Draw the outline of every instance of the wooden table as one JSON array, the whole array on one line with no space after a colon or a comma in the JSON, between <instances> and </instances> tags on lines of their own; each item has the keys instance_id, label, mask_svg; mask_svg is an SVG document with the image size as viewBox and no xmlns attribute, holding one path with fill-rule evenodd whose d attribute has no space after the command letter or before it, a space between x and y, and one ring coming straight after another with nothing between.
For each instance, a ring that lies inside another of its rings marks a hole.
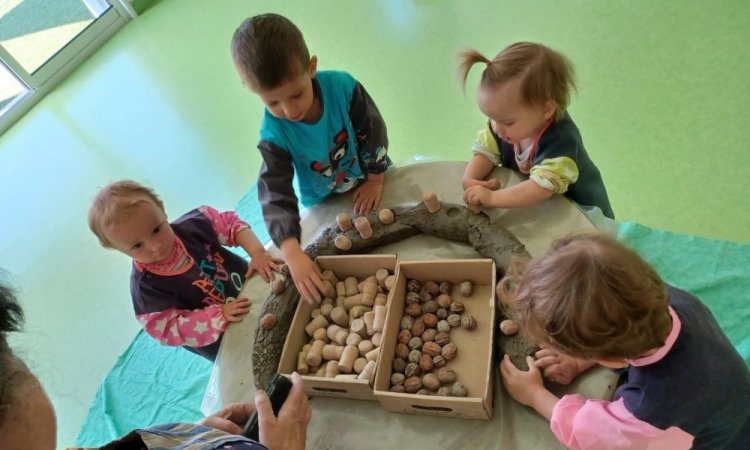
<instances>
[{"instance_id":1,"label":"wooden table","mask_svg":"<svg viewBox=\"0 0 750 450\"><path fill-rule=\"evenodd\" d=\"M415 449L500 449L507 450L564 449L551 432L547 421L532 410L515 402L503 389L495 370L494 419L486 421L386 413L377 402L317 397L311 399L313 414L308 433L307 448L333 449L337 448L376 449L390 448ZM564 197L556 195L541 204L528 208L485 211L489 216L517 236L533 257L542 254L555 239L574 232L596 231L592 224L580 210ZM230 325L225 334L204 403L220 403L213 408L232 402L252 401L254 392L251 357L258 307L254 307L249 315L241 322ZM435 191L441 200L462 204L461 179L466 162L427 162L388 169L381 207L419 202L424 191ZM421 234L377 249L372 253L397 253L401 259L475 258L480 256L468 245ZM307 211L302 217L303 247L315 238L321 229L331 224L340 211L351 212L351 195L339 195ZM588 397L611 398L617 378L612 371L598 367L586 373L565 390L580 393ZM243 293L259 306L270 293L270 287L257 276L246 283ZM507 169L497 168L492 175L506 187L522 180L519 175Z\"/></svg>"}]
</instances>

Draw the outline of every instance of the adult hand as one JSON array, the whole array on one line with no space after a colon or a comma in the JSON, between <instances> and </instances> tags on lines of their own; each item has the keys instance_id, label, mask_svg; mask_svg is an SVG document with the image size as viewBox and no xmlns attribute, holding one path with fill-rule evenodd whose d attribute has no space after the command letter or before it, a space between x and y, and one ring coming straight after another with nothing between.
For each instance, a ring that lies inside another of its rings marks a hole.
<instances>
[{"instance_id":1,"label":"adult hand","mask_svg":"<svg viewBox=\"0 0 750 450\"><path fill-rule=\"evenodd\" d=\"M230 322L238 322L242 320L241 316L246 314L249 312L251 304L250 300L246 298L241 298L236 300L229 303L225 303L222 307L222 313L225 319Z\"/></svg>"},{"instance_id":2,"label":"adult hand","mask_svg":"<svg viewBox=\"0 0 750 450\"><path fill-rule=\"evenodd\" d=\"M262 279L268 283L274 280L274 276L273 271L279 271L279 263L285 262L280 258L274 257L266 251L251 256L250 263L246 274L246 278L250 278L255 272L259 273Z\"/></svg>"},{"instance_id":3,"label":"adult hand","mask_svg":"<svg viewBox=\"0 0 750 450\"><path fill-rule=\"evenodd\" d=\"M255 404L258 412L259 426L259 442L272 450L301 450L305 448L306 432L311 416L311 410L309 406L307 396L304 391L303 382L299 374L295 372L291 375L293 385L288 396L279 413L278 417L274 415L270 401L266 393L262 391L257 391L255 397Z\"/></svg>"},{"instance_id":4,"label":"adult hand","mask_svg":"<svg viewBox=\"0 0 750 450\"><path fill-rule=\"evenodd\" d=\"M384 187L382 177L380 180L376 179L369 179L356 188L353 198L354 202L354 213L358 215L363 215L375 210L379 207Z\"/></svg>"},{"instance_id":5,"label":"adult hand","mask_svg":"<svg viewBox=\"0 0 750 450\"><path fill-rule=\"evenodd\" d=\"M290 274L297 288L303 299L314 305L322 300L320 292L324 289L321 272L318 266L309 257L309 256L300 249L299 252L294 252L285 259L289 268Z\"/></svg>"},{"instance_id":6,"label":"adult hand","mask_svg":"<svg viewBox=\"0 0 750 450\"><path fill-rule=\"evenodd\" d=\"M221 430L233 435L241 435L244 426L247 422L252 414L255 410L255 405L250 403L232 403L200 421L199 424L207 426Z\"/></svg>"},{"instance_id":7,"label":"adult hand","mask_svg":"<svg viewBox=\"0 0 750 450\"><path fill-rule=\"evenodd\" d=\"M587 359L577 358L562 353L550 348L544 347L535 353L536 360L534 362L535 367L543 370L543 376L552 381L564 385L571 383L578 375L593 366L595 362Z\"/></svg>"},{"instance_id":8,"label":"adult hand","mask_svg":"<svg viewBox=\"0 0 750 450\"><path fill-rule=\"evenodd\" d=\"M491 206L490 202L492 191L482 186L477 185L467 188L464 192L464 200L467 205L472 206Z\"/></svg>"}]
</instances>

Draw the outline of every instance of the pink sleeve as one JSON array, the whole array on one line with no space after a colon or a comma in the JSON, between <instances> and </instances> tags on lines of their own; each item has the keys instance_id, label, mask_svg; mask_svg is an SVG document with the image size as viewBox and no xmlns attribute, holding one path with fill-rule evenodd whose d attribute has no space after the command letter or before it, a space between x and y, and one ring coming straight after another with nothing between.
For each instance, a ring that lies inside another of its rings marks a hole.
<instances>
[{"instance_id":1,"label":"pink sleeve","mask_svg":"<svg viewBox=\"0 0 750 450\"><path fill-rule=\"evenodd\" d=\"M243 229L250 228L248 224L239 218L235 212L231 211L221 212L209 206L201 206L198 210L209 218L221 244L229 246L237 246L236 237Z\"/></svg>"},{"instance_id":2,"label":"pink sleeve","mask_svg":"<svg viewBox=\"0 0 750 450\"><path fill-rule=\"evenodd\" d=\"M216 304L197 310L185 310L174 308L170 308L163 311L138 315L136 317L147 333L163 345L170 346L178 346L201 347L209 345L217 341L228 323L222 313L222 305Z\"/></svg>"},{"instance_id":3,"label":"pink sleeve","mask_svg":"<svg viewBox=\"0 0 750 450\"><path fill-rule=\"evenodd\" d=\"M675 450L691 448L694 437L676 426L664 430L657 428L634 417L626 408L622 399L612 402L597 400L588 400L579 395L566 395L554 407L551 419L551 429L560 442L570 449L630 449L647 450L666 449Z\"/></svg>"}]
</instances>

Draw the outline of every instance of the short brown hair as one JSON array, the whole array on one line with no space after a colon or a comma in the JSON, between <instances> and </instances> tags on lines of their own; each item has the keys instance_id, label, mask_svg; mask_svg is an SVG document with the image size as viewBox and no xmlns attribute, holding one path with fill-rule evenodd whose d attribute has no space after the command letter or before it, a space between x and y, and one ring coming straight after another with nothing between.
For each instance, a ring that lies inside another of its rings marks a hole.
<instances>
[{"instance_id":1,"label":"short brown hair","mask_svg":"<svg viewBox=\"0 0 750 450\"><path fill-rule=\"evenodd\" d=\"M654 269L635 252L613 239L602 235L583 234L564 238L555 242L547 253L538 259L530 261L516 261L501 282L498 290L501 300L511 307L520 326L535 343L548 345L572 356L591 358L637 358L649 350L663 346L671 328L671 319L668 308L669 299L666 286Z\"/></svg>"},{"instance_id":2,"label":"short brown hair","mask_svg":"<svg viewBox=\"0 0 750 450\"><path fill-rule=\"evenodd\" d=\"M284 82L302 74L310 64L310 56L301 31L288 19L278 14L263 14L246 19L236 30L232 39L231 48L232 57L235 65L248 82L263 90L268 90L276 88Z\"/></svg>"},{"instance_id":3,"label":"short brown hair","mask_svg":"<svg viewBox=\"0 0 750 450\"><path fill-rule=\"evenodd\" d=\"M108 248L114 247L105 232L106 228L115 223L123 216L133 211L136 206L144 202L151 203L165 213L163 202L153 190L130 180L121 180L105 186L96 196L89 210L88 221L90 229L97 237L102 246Z\"/></svg>"},{"instance_id":4,"label":"short brown hair","mask_svg":"<svg viewBox=\"0 0 750 450\"><path fill-rule=\"evenodd\" d=\"M562 54L541 44L525 42L518 42L507 47L490 60L476 50L470 49L459 54L459 73L465 86L469 71L474 64L479 63L487 64L482 73L480 85L483 88L495 87L517 77L521 77L521 98L527 105L535 105L542 104L550 100L554 101L556 105L554 120L558 120L563 117L569 104L570 93L576 89L573 66L569 59Z\"/></svg>"}]
</instances>

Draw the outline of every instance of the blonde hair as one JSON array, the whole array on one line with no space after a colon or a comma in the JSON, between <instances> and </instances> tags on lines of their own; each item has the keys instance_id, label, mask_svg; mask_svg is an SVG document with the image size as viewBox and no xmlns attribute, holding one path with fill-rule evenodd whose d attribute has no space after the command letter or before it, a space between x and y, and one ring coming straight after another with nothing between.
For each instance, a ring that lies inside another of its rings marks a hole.
<instances>
[{"instance_id":1,"label":"blonde hair","mask_svg":"<svg viewBox=\"0 0 750 450\"><path fill-rule=\"evenodd\" d=\"M571 91L575 90L574 70L571 61L562 54L543 45L529 42L518 42L507 47L490 60L476 50L470 49L459 54L459 71L464 87L471 67L478 62L486 64L481 77L480 87L484 89L495 87L521 76L521 97L526 105L539 105L551 100L556 104L554 120L559 120L564 116L569 104Z\"/></svg>"},{"instance_id":2,"label":"blonde hair","mask_svg":"<svg viewBox=\"0 0 750 450\"><path fill-rule=\"evenodd\" d=\"M101 245L106 248L112 248L113 246L105 231L108 227L117 222L122 217L134 211L138 205L145 202L152 204L166 214L163 203L156 193L151 189L130 180L121 180L105 186L96 196L89 210L88 217L89 228L97 237Z\"/></svg>"},{"instance_id":3,"label":"blonde hair","mask_svg":"<svg viewBox=\"0 0 750 450\"><path fill-rule=\"evenodd\" d=\"M281 15L268 13L255 16L248 18L238 27L233 36L231 44L231 53L235 66L250 83L263 90L271 90L300 75L306 70L310 62L309 52L302 34L295 24Z\"/></svg>"},{"instance_id":4,"label":"blonde hair","mask_svg":"<svg viewBox=\"0 0 750 450\"><path fill-rule=\"evenodd\" d=\"M592 358L636 358L649 350L663 346L671 328L671 319L668 308L669 298L665 284L654 270L634 251L607 236L583 234L564 238L555 242L547 253L538 259L530 261L515 261L499 285L498 293L503 302L510 305L516 320L529 337L537 344L547 344L556 349L573 356Z\"/></svg>"}]
</instances>

